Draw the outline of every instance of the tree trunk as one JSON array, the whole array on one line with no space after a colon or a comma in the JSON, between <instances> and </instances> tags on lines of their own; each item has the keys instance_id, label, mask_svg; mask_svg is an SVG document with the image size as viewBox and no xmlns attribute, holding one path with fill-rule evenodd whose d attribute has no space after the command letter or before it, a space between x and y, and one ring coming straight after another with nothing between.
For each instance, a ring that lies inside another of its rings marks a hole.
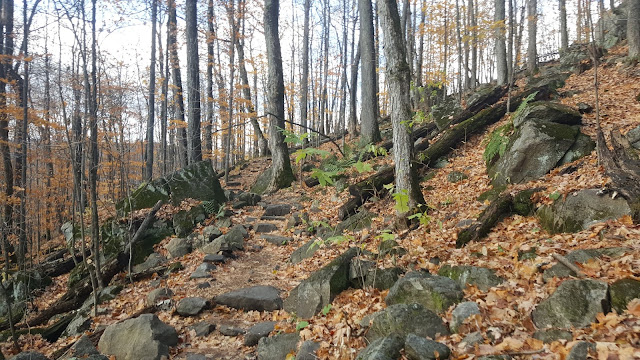
<instances>
[{"instance_id":1,"label":"tree trunk","mask_svg":"<svg viewBox=\"0 0 640 360\"><path fill-rule=\"evenodd\" d=\"M156 81L155 77L156 73L156 38L157 0L152 0L151 23L152 23L151 46L151 62L150 67L149 90L148 116L146 134L147 148L145 154L146 162L144 178L148 181L153 178L154 146L154 131L155 109L155 99Z\"/></svg>"},{"instance_id":2,"label":"tree trunk","mask_svg":"<svg viewBox=\"0 0 640 360\"><path fill-rule=\"evenodd\" d=\"M640 0L629 0L628 7L627 35L629 47L629 57L636 57L640 56Z\"/></svg>"},{"instance_id":3,"label":"tree trunk","mask_svg":"<svg viewBox=\"0 0 640 360\"><path fill-rule=\"evenodd\" d=\"M560 50L563 52L568 49L568 36L567 21L566 0L559 0L559 11L560 29L561 45Z\"/></svg>"},{"instance_id":4,"label":"tree trunk","mask_svg":"<svg viewBox=\"0 0 640 360\"><path fill-rule=\"evenodd\" d=\"M468 0L469 7L468 11L469 13L469 17L470 25L472 29L471 40L472 40L471 47L470 85L470 89L475 90L478 79L477 80L478 57L478 30L477 25L475 5L474 0Z\"/></svg>"},{"instance_id":5,"label":"tree trunk","mask_svg":"<svg viewBox=\"0 0 640 360\"><path fill-rule=\"evenodd\" d=\"M287 187L293 182L294 178L290 163L288 151L281 129L285 129L284 92L284 87L282 61L280 44L278 32L279 0L265 0L264 18L265 42L267 52L268 68L268 81L267 86L268 94L269 144L271 148L272 156L271 176L270 183L267 188L267 192L273 192L279 189Z\"/></svg>"},{"instance_id":6,"label":"tree trunk","mask_svg":"<svg viewBox=\"0 0 640 360\"><path fill-rule=\"evenodd\" d=\"M506 84L508 76L506 52L505 35L505 0L495 0L495 15L494 19L495 23L495 46L497 70L497 84L502 85Z\"/></svg>"},{"instance_id":7,"label":"tree trunk","mask_svg":"<svg viewBox=\"0 0 640 360\"><path fill-rule=\"evenodd\" d=\"M201 132L200 128L201 120L199 70L198 41L197 24L197 0L186 0L186 26L187 60L187 77L188 99L188 113L189 111L188 122L188 158L189 164L200 161L202 161L202 155Z\"/></svg>"},{"instance_id":8,"label":"tree trunk","mask_svg":"<svg viewBox=\"0 0 640 360\"><path fill-rule=\"evenodd\" d=\"M530 76L533 76L537 70L537 48L536 44L537 38L537 0L527 0L528 24L528 36L527 59L527 70Z\"/></svg>"},{"instance_id":9,"label":"tree trunk","mask_svg":"<svg viewBox=\"0 0 640 360\"><path fill-rule=\"evenodd\" d=\"M214 5L213 0L209 0L207 7L207 19L208 29L206 41L207 43L207 55L206 78L206 122L204 139L203 143L204 149L203 148L204 156L213 159L213 124L215 120L214 115L213 100L214 102L213 91L213 75L214 53L214 33L215 31L213 22L214 12Z\"/></svg>"},{"instance_id":10,"label":"tree trunk","mask_svg":"<svg viewBox=\"0 0 640 360\"><path fill-rule=\"evenodd\" d=\"M301 92L300 117L301 125L307 128L308 118L308 91L309 69L309 23L311 0L305 0L304 5L303 51L302 58L302 67ZM306 132L305 128L302 132Z\"/></svg>"},{"instance_id":11,"label":"tree trunk","mask_svg":"<svg viewBox=\"0 0 640 360\"><path fill-rule=\"evenodd\" d=\"M361 143L378 143L381 139L378 123L379 109L377 91L376 61L374 37L373 17L371 0L358 0L358 5L360 16L360 44L362 76L361 85L361 112L360 116L361 124Z\"/></svg>"},{"instance_id":12,"label":"tree trunk","mask_svg":"<svg viewBox=\"0 0 640 360\"><path fill-rule=\"evenodd\" d=\"M352 138L358 135L357 126L357 117L356 113L357 99L358 75L358 71L361 55L360 47L356 45L356 53L352 60L351 67L351 85L349 99L350 97L350 110L348 124L348 131ZM352 55L354 50L352 49Z\"/></svg>"},{"instance_id":13,"label":"tree trunk","mask_svg":"<svg viewBox=\"0 0 640 360\"><path fill-rule=\"evenodd\" d=\"M188 147L187 132L184 126L185 120L184 97L179 63L177 39L177 21L175 0L168 0L168 7L169 11L168 22L168 35L169 41L168 45L170 53L170 59L174 89L174 100L177 105L177 117L180 122L177 127L178 153L178 167L185 167L188 163Z\"/></svg>"},{"instance_id":14,"label":"tree trunk","mask_svg":"<svg viewBox=\"0 0 640 360\"><path fill-rule=\"evenodd\" d=\"M159 54L160 70L162 78L161 98L162 98L160 119L161 125L161 138L160 142L161 150L162 172L161 175L163 176L168 172L167 163L168 163L167 156L167 133L168 111L168 86L170 70L169 69L169 48L167 46L163 53L160 30L158 34Z\"/></svg>"},{"instance_id":15,"label":"tree trunk","mask_svg":"<svg viewBox=\"0 0 640 360\"><path fill-rule=\"evenodd\" d=\"M387 63L387 74L391 100L391 117L393 132L395 175L395 193L405 193L408 197L408 209L398 209L397 215L401 218L421 204L425 203L417 179L415 166L413 164L413 143L411 133L411 128L404 123L412 117L411 104L409 96L411 78L402 34L396 0L382 0L378 6L385 42L384 50Z\"/></svg>"}]
</instances>

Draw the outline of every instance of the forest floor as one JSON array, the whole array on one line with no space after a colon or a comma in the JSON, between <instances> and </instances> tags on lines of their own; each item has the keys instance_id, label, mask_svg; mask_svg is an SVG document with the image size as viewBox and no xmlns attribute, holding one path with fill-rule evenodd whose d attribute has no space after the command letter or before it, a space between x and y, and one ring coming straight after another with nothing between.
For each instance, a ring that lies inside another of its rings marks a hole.
<instances>
[{"instance_id":1,"label":"forest floor","mask_svg":"<svg viewBox=\"0 0 640 360\"><path fill-rule=\"evenodd\" d=\"M490 354L508 354L525 359L564 359L576 340L594 341L600 359L632 359L640 355L640 303L636 303L622 314L602 314L591 327L573 330L573 342L557 341L547 345L531 337L535 330L530 318L531 310L557 288L561 280L543 281L541 271L555 262L552 256L583 248L628 247L635 251L620 258L589 262L580 268L589 278L610 282L627 277L640 278L640 227L627 217L598 224L579 233L550 235L543 230L535 217L511 216L499 223L484 240L471 243L461 249L455 248L458 221L475 218L488 205L475 199L491 187L482 154L490 131L508 121L508 116L478 136L473 136L451 153L446 166L435 171L431 179L422 182L423 196L432 208L430 224L409 232L396 233L396 240L409 252L401 257L378 259L378 267L401 266L408 270L427 269L433 274L444 264L481 266L493 269L507 282L484 293L469 285L465 290L465 299L479 304L482 316L459 333L437 339L450 347L455 358L467 359ZM394 211L393 199L384 198L364 205L368 210L378 215L369 229L349 235L350 241L321 247L313 257L294 265L287 261L291 252L311 238L282 230L280 234L294 237L295 241L282 247L269 244L251 231L245 250L215 270L208 289L197 288L202 279L188 279L190 275L205 256L198 250L179 259L185 269L166 278L156 277L127 286L115 299L99 306L103 314L93 319L93 329L117 322L144 307L147 293L158 286L166 286L174 291L173 301L190 296L199 296L209 299L221 293L255 285L274 285L285 293L351 245L376 251L383 230L391 227ZM240 311L223 306L216 306L195 317L185 318L174 315L172 310L157 312L159 318L177 329L181 343L170 350L173 358L185 358L187 353L201 353L216 359L241 359L254 357L255 347L244 347L242 337L224 336L216 330L206 337L196 337L190 325L203 321L246 328L261 321L280 321L277 330L287 332L295 330L298 321L282 310L272 312ZM328 314L317 314L301 332L301 338L320 341L319 358L352 359L366 346L360 321L365 316L382 309L387 292L373 289L349 289L336 297ZM623 62L611 62L599 67L601 124L605 134L619 128L623 134L640 124L640 66L631 67ZM562 176L562 167L536 181L509 187L510 191L541 186L547 189L536 200L538 205L551 202L549 195L556 193L569 197L574 190L603 187L608 181L595 152L567 166L578 165L577 171ZM349 197L347 190L338 193L334 187L307 187L297 181L292 187L263 198L267 203L294 203L302 205L312 221L322 221L334 225L338 222L337 210ZM572 75L558 92L574 94L558 100L575 108L580 101L596 106L593 82L594 68L579 75ZM48 355L78 338L67 338L50 344L36 335L21 338L22 347L41 351ZM243 170L236 170L243 190L247 191L258 173L269 165L266 159L255 159ZM470 350L460 345L463 336L474 331L491 332L495 340ZM67 277L62 275L36 302L37 308L44 308L65 290ZM262 215L262 207L256 206L234 211L233 224L246 224ZM594 113L584 115L582 131L595 139L596 121ZM447 182L447 175L453 171L464 171L469 178L457 183ZM518 261L518 252L534 248L539 256L532 260ZM618 47L609 53L608 58L620 57L627 50ZM445 322L452 320L450 308L443 316ZM157 246L157 251L162 253L167 240ZM3 353L10 354L9 344L3 344ZM389 163L391 156L375 160ZM283 230L285 222L274 222ZM333 145L329 144L322 147L330 150ZM439 265L430 259L439 258Z\"/></svg>"}]
</instances>

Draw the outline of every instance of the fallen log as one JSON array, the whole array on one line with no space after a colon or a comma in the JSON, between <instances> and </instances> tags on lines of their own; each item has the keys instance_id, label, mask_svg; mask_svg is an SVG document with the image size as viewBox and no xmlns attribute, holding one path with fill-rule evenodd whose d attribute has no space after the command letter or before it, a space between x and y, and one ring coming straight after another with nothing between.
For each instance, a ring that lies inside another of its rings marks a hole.
<instances>
[{"instance_id":1,"label":"fallen log","mask_svg":"<svg viewBox=\"0 0 640 360\"><path fill-rule=\"evenodd\" d=\"M487 108L481 110L471 117L444 131L438 140L416 155L415 158L422 160L415 163L420 171L449 153L471 136L476 134L490 125L499 121L506 113L508 103L504 101ZM349 199L339 210L339 215L341 220L356 212L355 210L375 194L382 192L383 186L393 182L395 178L393 167L389 167L379 171L375 174L360 182L349 187L350 194L357 199ZM548 99L551 93L548 87L528 89L511 100L510 111L515 111L525 98L536 92L534 101Z\"/></svg>"},{"instance_id":2,"label":"fallen log","mask_svg":"<svg viewBox=\"0 0 640 360\"><path fill-rule=\"evenodd\" d=\"M38 326L45 323L54 316L60 314L74 310L80 307L93 291L92 285L89 277L86 277L69 290L55 303L32 318L25 321L17 327L19 329ZM151 223L156 213L162 205L162 201L160 199L148 214L132 239L129 246L115 257L105 262L102 268L102 278L103 284L108 284L114 276L124 269L129 264L131 247L143 236L146 229Z\"/></svg>"},{"instance_id":3,"label":"fallen log","mask_svg":"<svg viewBox=\"0 0 640 360\"><path fill-rule=\"evenodd\" d=\"M501 194L486 208L472 224L459 231L457 235L456 247L460 248L472 241L476 241L481 239L487 235L495 225L505 218L514 214L526 216L533 212L533 204L530 197L535 193L544 190L543 188L534 188L520 191L515 196L507 192Z\"/></svg>"}]
</instances>

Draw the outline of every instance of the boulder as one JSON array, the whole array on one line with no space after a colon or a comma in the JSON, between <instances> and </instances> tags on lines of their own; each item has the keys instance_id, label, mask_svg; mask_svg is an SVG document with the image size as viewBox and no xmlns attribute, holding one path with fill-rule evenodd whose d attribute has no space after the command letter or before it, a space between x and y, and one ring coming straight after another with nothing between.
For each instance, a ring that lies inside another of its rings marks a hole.
<instances>
[{"instance_id":1,"label":"boulder","mask_svg":"<svg viewBox=\"0 0 640 360\"><path fill-rule=\"evenodd\" d=\"M539 328L553 327L563 329L568 329L572 327L586 327L595 321L597 313L606 313L609 311L608 290L608 284L604 282L588 279L580 280L567 280L562 283L550 297L540 302L532 314L532 319L535 325Z\"/></svg>"},{"instance_id":2,"label":"boulder","mask_svg":"<svg viewBox=\"0 0 640 360\"><path fill-rule=\"evenodd\" d=\"M214 264L220 264L225 262L227 258L223 255L217 254L208 254L203 258L203 262Z\"/></svg>"},{"instance_id":3,"label":"boulder","mask_svg":"<svg viewBox=\"0 0 640 360\"><path fill-rule=\"evenodd\" d=\"M491 159L487 171L495 186L522 183L539 178L557 166L560 161L575 142L579 132L578 127L544 121L525 121L509 138L506 149L502 155L497 154L498 159Z\"/></svg>"},{"instance_id":4,"label":"boulder","mask_svg":"<svg viewBox=\"0 0 640 360\"><path fill-rule=\"evenodd\" d=\"M113 257L117 256L129 246L129 241L134 235L142 223L143 219L136 219L131 227L127 222L122 222L117 219L105 221L100 228L101 237L104 244L104 253L106 257ZM133 266L143 262L147 256L154 252L154 246L159 243L167 237L173 235L174 231L171 225L166 221L162 219L155 219L133 246Z\"/></svg>"},{"instance_id":5,"label":"boulder","mask_svg":"<svg viewBox=\"0 0 640 360\"><path fill-rule=\"evenodd\" d=\"M468 266L458 266L444 265L439 269L438 274L452 279L458 283L462 287L466 287L466 285L473 285L482 291L487 291L491 288L499 285L505 281L496 275L494 270L482 267Z\"/></svg>"},{"instance_id":6,"label":"boulder","mask_svg":"<svg viewBox=\"0 0 640 360\"><path fill-rule=\"evenodd\" d=\"M276 321L267 321L269 322L264 322L254 325L247 330L244 336L244 346L253 346L257 345L260 339L269 335L275 328Z\"/></svg>"},{"instance_id":7,"label":"boulder","mask_svg":"<svg viewBox=\"0 0 640 360\"><path fill-rule=\"evenodd\" d=\"M577 232L586 229L593 224L612 219L617 219L625 215L631 215L632 211L626 200L621 197L617 197L614 199L607 195L601 195L599 189L586 189L577 191L567 196L563 199L559 198L551 205L540 207L536 213L542 227L551 233L570 232Z\"/></svg>"},{"instance_id":8,"label":"boulder","mask_svg":"<svg viewBox=\"0 0 640 360\"><path fill-rule=\"evenodd\" d=\"M619 257L628 252L633 251L630 248L614 247L612 248L588 249L581 249L569 252L565 257L570 263L584 264L594 259L604 257L602 256L612 258ZM543 279L546 281L554 277L560 278L565 277L577 276L577 274L561 263L557 263L550 268L546 269L543 274Z\"/></svg>"},{"instance_id":9,"label":"boulder","mask_svg":"<svg viewBox=\"0 0 640 360\"><path fill-rule=\"evenodd\" d=\"M200 297L187 297L179 301L176 307L176 313L182 316L195 316L197 315L209 306L209 302L205 299Z\"/></svg>"},{"instance_id":10,"label":"boulder","mask_svg":"<svg viewBox=\"0 0 640 360\"><path fill-rule=\"evenodd\" d=\"M350 286L349 276L350 260L358 254L358 249L354 248L350 248L331 262L315 272L290 291L289 297L284 302L284 309L290 313L294 313L300 318L309 318L313 316L329 303L341 292Z\"/></svg>"},{"instance_id":11,"label":"boulder","mask_svg":"<svg viewBox=\"0 0 640 360\"><path fill-rule=\"evenodd\" d=\"M516 115L513 119L513 125L517 128L529 121L547 122L551 122L559 124L572 125L582 125L582 117L579 112L572 108L557 102L544 101L530 102L520 111L516 113Z\"/></svg>"},{"instance_id":12,"label":"boulder","mask_svg":"<svg viewBox=\"0 0 640 360\"><path fill-rule=\"evenodd\" d=\"M12 357L8 359L10 360L49 360L49 358L38 352L34 351L26 351L20 353Z\"/></svg>"},{"instance_id":13,"label":"boulder","mask_svg":"<svg viewBox=\"0 0 640 360\"><path fill-rule=\"evenodd\" d=\"M218 325L218 330L222 335L231 337L235 337L241 335L245 333L245 330L235 326L231 325L220 325L219 327Z\"/></svg>"},{"instance_id":14,"label":"boulder","mask_svg":"<svg viewBox=\"0 0 640 360\"><path fill-rule=\"evenodd\" d=\"M133 272L136 273L145 271L159 266L166 263L167 259L163 256L157 253L153 252L154 253L149 254L144 262L133 267Z\"/></svg>"},{"instance_id":15,"label":"boulder","mask_svg":"<svg viewBox=\"0 0 640 360\"><path fill-rule=\"evenodd\" d=\"M533 339L534 338L541 341L547 344L551 343L555 341L564 340L569 341L573 340L573 336L571 332L566 330L560 329L544 329L536 331L533 335Z\"/></svg>"},{"instance_id":16,"label":"boulder","mask_svg":"<svg viewBox=\"0 0 640 360\"><path fill-rule=\"evenodd\" d=\"M147 305L151 306L155 305L159 302L164 300L171 299L171 298L174 294L172 290L168 288L157 288L153 290L152 290L148 293L146 301L147 301Z\"/></svg>"},{"instance_id":17,"label":"boulder","mask_svg":"<svg viewBox=\"0 0 640 360\"><path fill-rule=\"evenodd\" d=\"M208 278L212 278L211 272L215 270L216 270L216 266L212 263L206 262L204 262L198 266L195 271L191 274L190 279Z\"/></svg>"},{"instance_id":18,"label":"boulder","mask_svg":"<svg viewBox=\"0 0 640 360\"><path fill-rule=\"evenodd\" d=\"M390 289L385 301L388 305L417 303L422 305L427 309L431 310L437 313L443 313L451 306L461 301L464 295L459 285L454 281L446 277L440 276L408 277L405 276L397 281Z\"/></svg>"},{"instance_id":19,"label":"boulder","mask_svg":"<svg viewBox=\"0 0 640 360\"><path fill-rule=\"evenodd\" d=\"M301 246L292 253L289 260L292 264L296 264L300 262L305 259L312 257L315 252L319 249L319 245L316 241L312 239Z\"/></svg>"},{"instance_id":20,"label":"boulder","mask_svg":"<svg viewBox=\"0 0 640 360\"><path fill-rule=\"evenodd\" d=\"M584 341L580 341L575 344L571 349L566 359L569 360L585 360L589 358L589 354L596 354L596 344Z\"/></svg>"},{"instance_id":21,"label":"boulder","mask_svg":"<svg viewBox=\"0 0 640 360\"><path fill-rule=\"evenodd\" d=\"M404 339L397 335L393 334L372 341L365 349L360 352L356 358L358 360L391 360L400 359L401 355L400 353L404 345Z\"/></svg>"},{"instance_id":22,"label":"boulder","mask_svg":"<svg viewBox=\"0 0 640 360\"><path fill-rule=\"evenodd\" d=\"M274 311L282 308L283 304L282 300L280 297L280 290L271 286L254 286L252 287L246 288L225 293L214 297L215 303L238 309L242 309L246 311L252 310L261 311Z\"/></svg>"},{"instance_id":23,"label":"boulder","mask_svg":"<svg viewBox=\"0 0 640 360\"><path fill-rule=\"evenodd\" d=\"M573 145L571 146L560 160L557 166L561 166L570 163L574 161L590 154L596 147L596 143L587 135L581 132L579 132Z\"/></svg>"},{"instance_id":24,"label":"boulder","mask_svg":"<svg viewBox=\"0 0 640 360\"><path fill-rule=\"evenodd\" d=\"M411 333L424 337L435 338L440 335L448 335L449 331L440 317L434 312L419 304L397 304L389 306L385 309L376 313L373 317L368 331L366 337L369 342L392 334L395 334L404 338Z\"/></svg>"},{"instance_id":25,"label":"boulder","mask_svg":"<svg viewBox=\"0 0 640 360\"><path fill-rule=\"evenodd\" d=\"M632 300L640 298L640 281L632 278L624 278L616 281L610 285L610 290L611 306L618 314L622 314L627 308L628 303Z\"/></svg>"},{"instance_id":26,"label":"boulder","mask_svg":"<svg viewBox=\"0 0 640 360\"><path fill-rule=\"evenodd\" d=\"M236 225L229 230L226 234L219 237L214 240L200 249L206 254L216 254L221 251L230 252L244 249L244 239L248 237L248 233L245 228L241 225Z\"/></svg>"},{"instance_id":27,"label":"boulder","mask_svg":"<svg viewBox=\"0 0 640 360\"><path fill-rule=\"evenodd\" d=\"M452 313L452 319L449 325L452 332L458 332L458 328L470 317L475 315L480 314L480 310L476 302L468 301L460 303L456 306Z\"/></svg>"},{"instance_id":28,"label":"boulder","mask_svg":"<svg viewBox=\"0 0 640 360\"><path fill-rule=\"evenodd\" d=\"M258 233L267 233L271 232L279 230L278 229L278 228L275 224L269 223L258 223L255 228L255 232Z\"/></svg>"},{"instance_id":29,"label":"boulder","mask_svg":"<svg viewBox=\"0 0 640 360\"><path fill-rule=\"evenodd\" d=\"M71 348L72 354L75 357L81 358L92 355L97 355L100 353L91 341L86 335L82 335L74 344Z\"/></svg>"},{"instance_id":30,"label":"boulder","mask_svg":"<svg viewBox=\"0 0 640 360\"><path fill-rule=\"evenodd\" d=\"M315 354L320 347L320 343L311 340L307 340L300 345L295 357L296 360L317 360L319 357Z\"/></svg>"},{"instance_id":31,"label":"boulder","mask_svg":"<svg viewBox=\"0 0 640 360\"><path fill-rule=\"evenodd\" d=\"M119 360L158 360L169 357L169 347L177 345L178 341L178 336L176 330L172 327L164 323L154 314L143 314L138 317L108 326L105 330L99 341L98 348L101 353L114 356Z\"/></svg>"},{"instance_id":32,"label":"boulder","mask_svg":"<svg viewBox=\"0 0 640 360\"><path fill-rule=\"evenodd\" d=\"M236 200L239 201L246 203L249 206L254 206L258 204L262 199L260 195L254 193L248 192L244 192L237 195Z\"/></svg>"},{"instance_id":33,"label":"boulder","mask_svg":"<svg viewBox=\"0 0 640 360\"><path fill-rule=\"evenodd\" d=\"M192 246L190 242L186 239L182 238L174 238L166 245L166 249L169 253L171 258L176 258L184 256L192 251Z\"/></svg>"},{"instance_id":34,"label":"boulder","mask_svg":"<svg viewBox=\"0 0 640 360\"><path fill-rule=\"evenodd\" d=\"M148 183L144 183L132 192L130 197L119 202L116 207L119 213L125 214L131 211L153 207L158 200L162 200L166 203L170 200L173 205L179 205L182 200L189 198L198 200L214 202L219 205L225 202L226 198L210 161L201 161L188 166L171 174Z\"/></svg>"},{"instance_id":35,"label":"boulder","mask_svg":"<svg viewBox=\"0 0 640 360\"><path fill-rule=\"evenodd\" d=\"M451 355L450 349L444 344L422 337L417 336L414 334L408 334L405 340L405 353L408 359L413 360L425 360L448 359Z\"/></svg>"},{"instance_id":36,"label":"boulder","mask_svg":"<svg viewBox=\"0 0 640 360\"><path fill-rule=\"evenodd\" d=\"M281 360L286 358L289 353L295 354L297 348L297 344L300 338L298 333L284 333L268 337L264 337L259 340L257 351L257 360Z\"/></svg>"},{"instance_id":37,"label":"boulder","mask_svg":"<svg viewBox=\"0 0 640 360\"><path fill-rule=\"evenodd\" d=\"M403 268L396 267L391 268L387 268L381 269L376 268L368 271L364 283L364 287L371 287L375 288L379 290L383 290L390 289L397 281L404 272Z\"/></svg>"},{"instance_id":38,"label":"boulder","mask_svg":"<svg viewBox=\"0 0 640 360\"><path fill-rule=\"evenodd\" d=\"M209 323L203 321L190 326L190 329L194 330L196 334L196 337L203 337L208 335L215 330L216 326L217 325Z\"/></svg>"},{"instance_id":39,"label":"boulder","mask_svg":"<svg viewBox=\"0 0 640 360\"><path fill-rule=\"evenodd\" d=\"M292 206L289 204L271 204L266 207L263 215L266 216L283 216L288 214L291 212Z\"/></svg>"},{"instance_id":40,"label":"boulder","mask_svg":"<svg viewBox=\"0 0 640 360\"><path fill-rule=\"evenodd\" d=\"M637 127L627 132L626 137L630 144L636 149L640 149L640 126L637 126Z\"/></svg>"},{"instance_id":41,"label":"boulder","mask_svg":"<svg viewBox=\"0 0 640 360\"><path fill-rule=\"evenodd\" d=\"M291 242L293 239L290 237L275 235L270 235L266 234L261 236L261 238L270 243L279 246L285 245Z\"/></svg>"},{"instance_id":42,"label":"boulder","mask_svg":"<svg viewBox=\"0 0 640 360\"><path fill-rule=\"evenodd\" d=\"M199 205L193 207L187 211L188 210L181 210L176 213L173 218L173 227L176 235L180 237L184 237L188 235L192 232L196 225L201 223L207 218L207 214L205 209L203 205Z\"/></svg>"}]
</instances>

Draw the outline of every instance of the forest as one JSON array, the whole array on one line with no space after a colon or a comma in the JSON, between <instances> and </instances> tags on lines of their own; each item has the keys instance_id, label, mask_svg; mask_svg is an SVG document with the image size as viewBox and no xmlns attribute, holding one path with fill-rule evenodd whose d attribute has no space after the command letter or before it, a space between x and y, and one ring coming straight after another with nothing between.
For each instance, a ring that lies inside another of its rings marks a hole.
<instances>
[{"instance_id":1,"label":"forest","mask_svg":"<svg viewBox=\"0 0 640 360\"><path fill-rule=\"evenodd\" d=\"M493 0L291 0L132 0L0 0L0 235L2 274L0 285L0 358L31 359L109 358L122 359L428 359L445 358L640 359L640 65L640 0Z\"/></svg>"}]
</instances>

